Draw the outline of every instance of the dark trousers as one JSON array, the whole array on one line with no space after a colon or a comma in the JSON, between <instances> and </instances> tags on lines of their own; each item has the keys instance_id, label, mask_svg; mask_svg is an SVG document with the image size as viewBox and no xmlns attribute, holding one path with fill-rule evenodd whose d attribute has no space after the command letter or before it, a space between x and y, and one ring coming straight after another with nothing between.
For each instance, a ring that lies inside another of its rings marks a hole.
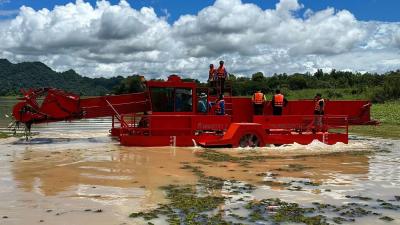
<instances>
[{"instance_id":1,"label":"dark trousers","mask_svg":"<svg viewBox=\"0 0 400 225\"><path fill-rule=\"evenodd\" d=\"M210 94L213 95L217 95L217 81L213 80L211 80L210 82L209 80Z\"/></svg>"},{"instance_id":2,"label":"dark trousers","mask_svg":"<svg viewBox=\"0 0 400 225\"><path fill-rule=\"evenodd\" d=\"M225 91L225 78L218 78L218 87L220 91L220 93L218 93L223 95Z\"/></svg>"},{"instance_id":3,"label":"dark trousers","mask_svg":"<svg viewBox=\"0 0 400 225\"><path fill-rule=\"evenodd\" d=\"M282 113L283 107L277 107L273 106L273 115L282 115Z\"/></svg>"},{"instance_id":4,"label":"dark trousers","mask_svg":"<svg viewBox=\"0 0 400 225\"><path fill-rule=\"evenodd\" d=\"M322 111L314 110L314 115L324 115L324 111Z\"/></svg>"},{"instance_id":5,"label":"dark trousers","mask_svg":"<svg viewBox=\"0 0 400 225\"><path fill-rule=\"evenodd\" d=\"M317 131L322 131L323 129L323 119L324 111L320 111L316 110L314 112L315 117L314 115L314 124L313 133L315 133Z\"/></svg>"},{"instance_id":6,"label":"dark trousers","mask_svg":"<svg viewBox=\"0 0 400 225\"><path fill-rule=\"evenodd\" d=\"M264 107L263 106L265 105L261 104L253 104L254 110L254 115L263 115L263 109Z\"/></svg>"}]
</instances>

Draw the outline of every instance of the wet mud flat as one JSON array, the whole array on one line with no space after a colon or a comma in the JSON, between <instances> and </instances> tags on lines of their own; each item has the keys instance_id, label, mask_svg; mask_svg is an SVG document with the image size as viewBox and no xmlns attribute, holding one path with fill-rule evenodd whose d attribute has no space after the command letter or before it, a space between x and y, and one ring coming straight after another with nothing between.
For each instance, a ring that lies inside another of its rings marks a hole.
<instances>
[{"instance_id":1,"label":"wet mud flat","mask_svg":"<svg viewBox=\"0 0 400 225\"><path fill-rule=\"evenodd\" d=\"M49 139L47 134L39 134L28 143L17 138L0 139L0 224L209 224L400 224L400 140L369 139L353 137L349 145L338 144L330 147L317 142L307 146L293 145L256 149L214 149L190 148L140 148L124 147L101 132L84 133L70 132L53 134Z\"/></svg>"}]
</instances>

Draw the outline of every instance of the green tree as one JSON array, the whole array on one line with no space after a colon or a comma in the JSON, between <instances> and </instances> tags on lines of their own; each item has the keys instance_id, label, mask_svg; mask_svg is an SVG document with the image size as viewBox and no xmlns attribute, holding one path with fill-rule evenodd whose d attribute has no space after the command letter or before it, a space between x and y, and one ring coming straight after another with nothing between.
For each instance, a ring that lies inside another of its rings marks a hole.
<instances>
[{"instance_id":1,"label":"green tree","mask_svg":"<svg viewBox=\"0 0 400 225\"><path fill-rule=\"evenodd\" d=\"M252 74L252 76L251 80L257 82L261 82L265 81L265 78L263 73L262 72L259 72Z\"/></svg>"}]
</instances>

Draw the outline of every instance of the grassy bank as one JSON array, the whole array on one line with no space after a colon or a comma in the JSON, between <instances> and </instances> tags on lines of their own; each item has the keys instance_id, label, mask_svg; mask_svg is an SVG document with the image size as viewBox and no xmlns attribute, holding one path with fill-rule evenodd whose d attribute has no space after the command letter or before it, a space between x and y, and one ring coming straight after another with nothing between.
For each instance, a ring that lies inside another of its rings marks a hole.
<instances>
[{"instance_id":1,"label":"grassy bank","mask_svg":"<svg viewBox=\"0 0 400 225\"><path fill-rule=\"evenodd\" d=\"M3 132L0 132L0 139L7 138L13 135L11 135L11 134Z\"/></svg>"},{"instance_id":2,"label":"grassy bank","mask_svg":"<svg viewBox=\"0 0 400 225\"><path fill-rule=\"evenodd\" d=\"M339 89L312 89L292 90L288 90L282 89L282 91L287 99L289 100L304 99L313 99L316 94L317 93L321 93L323 97L332 100L350 100L365 99L369 99L371 94L366 91L362 91L349 88L341 88ZM272 98L272 93L267 93L266 96L268 100Z\"/></svg>"},{"instance_id":3,"label":"grassy bank","mask_svg":"<svg viewBox=\"0 0 400 225\"><path fill-rule=\"evenodd\" d=\"M355 126L350 128L349 132L355 134L359 134L363 135L376 137L395 138L400 139L400 101L394 101L381 104L375 104L372 106L371 115L372 118L381 122L381 124L377 126Z\"/></svg>"}]
</instances>

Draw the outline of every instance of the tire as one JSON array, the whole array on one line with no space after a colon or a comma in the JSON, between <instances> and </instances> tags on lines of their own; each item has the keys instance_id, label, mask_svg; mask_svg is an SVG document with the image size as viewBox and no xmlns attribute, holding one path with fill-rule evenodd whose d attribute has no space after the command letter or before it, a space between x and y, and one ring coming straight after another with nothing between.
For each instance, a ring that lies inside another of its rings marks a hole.
<instances>
[{"instance_id":1,"label":"tire","mask_svg":"<svg viewBox=\"0 0 400 225\"><path fill-rule=\"evenodd\" d=\"M256 147L260 147L261 143L259 138L256 134L250 133L243 135L239 140L239 147L245 148L246 147L252 147L252 148Z\"/></svg>"}]
</instances>

